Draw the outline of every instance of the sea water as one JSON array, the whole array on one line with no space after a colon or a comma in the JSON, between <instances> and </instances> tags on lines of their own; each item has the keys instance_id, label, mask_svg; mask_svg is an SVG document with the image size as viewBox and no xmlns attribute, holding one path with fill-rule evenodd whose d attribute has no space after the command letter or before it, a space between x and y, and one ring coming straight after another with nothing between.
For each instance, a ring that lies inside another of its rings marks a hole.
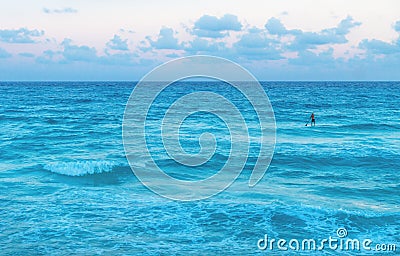
<instances>
[{"instance_id":1,"label":"sea water","mask_svg":"<svg viewBox=\"0 0 400 256\"><path fill-rule=\"evenodd\" d=\"M251 107L240 94L229 85L216 81L191 82L187 81L171 85L157 99L149 112L149 123L157 126L171 103L185 94L196 91L210 91L220 94L236 104L247 119L252 139L248 159L242 174L228 189L209 199L191 202L180 202L163 198L149 190L135 177L126 159L122 139L122 122L126 103L134 87L135 82L0 82L0 254L9 255L159 255L224 255L283 254L277 248L260 250L257 242L266 236L277 239L323 239L337 236L337 229L345 228L350 239L371 239L374 244L400 244L400 82L263 82L262 85L270 99L276 119L276 145L273 159L263 179L253 188L248 188L248 178L259 152L257 120ZM215 174L223 165L229 155L229 132L224 122L205 112L191 115L182 126L182 147L189 152L199 152L198 137L204 132L211 132L219 143L211 162L198 168L189 168L178 164L163 151L159 129L150 127L146 130L149 149L160 168L173 177L184 180L199 180ZM354 251L340 251L328 248L316 254L352 254ZM137 155L137 166L147 168L141 152L133 152ZM311 112L315 112L316 126L311 128L308 122Z\"/></svg>"}]
</instances>

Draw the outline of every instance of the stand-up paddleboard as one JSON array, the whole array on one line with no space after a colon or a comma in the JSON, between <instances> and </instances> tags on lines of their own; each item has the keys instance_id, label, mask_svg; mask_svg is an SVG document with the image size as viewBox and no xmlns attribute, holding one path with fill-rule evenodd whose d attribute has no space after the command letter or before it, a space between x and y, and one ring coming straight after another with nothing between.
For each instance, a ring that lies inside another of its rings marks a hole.
<instances>
[{"instance_id":1,"label":"stand-up paddleboard","mask_svg":"<svg viewBox=\"0 0 400 256\"><path fill-rule=\"evenodd\" d=\"M314 127L315 125L314 113L313 112L305 125L305 126L309 126L308 125L311 120L310 126L312 126L313 121L314 119Z\"/></svg>"}]
</instances>

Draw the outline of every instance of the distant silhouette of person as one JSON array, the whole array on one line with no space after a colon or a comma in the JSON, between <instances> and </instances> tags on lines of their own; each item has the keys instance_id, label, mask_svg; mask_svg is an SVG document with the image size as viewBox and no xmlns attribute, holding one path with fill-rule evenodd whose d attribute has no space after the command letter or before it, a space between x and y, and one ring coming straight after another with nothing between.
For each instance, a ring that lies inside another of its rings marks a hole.
<instances>
[{"instance_id":1,"label":"distant silhouette of person","mask_svg":"<svg viewBox=\"0 0 400 256\"><path fill-rule=\"evenodd\" d=\"M312 127L313 123L315 127L315 116L313 112L310 117L311 121L311 124L310 124Z\"/></svg>"}]
</instances>

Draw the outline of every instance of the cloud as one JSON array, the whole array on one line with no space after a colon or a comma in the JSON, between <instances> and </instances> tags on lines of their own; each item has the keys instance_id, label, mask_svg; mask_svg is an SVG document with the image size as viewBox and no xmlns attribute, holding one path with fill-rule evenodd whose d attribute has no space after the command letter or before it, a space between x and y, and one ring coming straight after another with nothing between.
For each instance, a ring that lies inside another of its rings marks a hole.
<instances>
[{"instance_id":1,"label":"cloud","mask_svg":"<svg viewBox=\"0 0 400 256\"><path fill-rule=\"evenodd\" d=\"M300 30L295 30L289 33L295 35L295 39L291 44L290 48L296 50L302 50L311 48L311 49L318 45L335 44L343 44L348 42L346 35L351 31L349 30L362 24L360 22L356 22L349 16L340 22L337 27L332 28L324 29L318 32L304 32Z\"/></svg>"},{"instance_id":2,"label":"cloud","mask_svg":"<svg viewBox=\"0 0 400 256\"><path fill-rule=\"evenodd\" d=\"M302 31L297 29L291 30L287 30L280 20L274 17L273 17L269 19L265 25L265 27L269 32L271 34L280 36L289 34L293 35L297 35L302 33Z\"/></svg>"},{"instance_id":3,"label":"cloud","mask_svg":"<svg viewBox=\"0 0 400 256\"><path fill-rule=\"evenodd\" d=\"M396 22L394 26L394 29L398 32L400 32L400 20Z\"/></svg>"},{"instance_id":4,"label":"cloud","mask_svg":"<svg viewBox=\"0 0 400 256\"><path fill-rule=\"evenodd\" d=\"M195 22L195 29L200 29L214 31L222 31L227 30L240 31L242 26L242 25L238 20L237 16L229 14L225 14L224 16L220 18L213 16L205 15L199 18L200 19Z\"/></svg>"},{"instance_id":5,"label":"cloud","mask_svg":"<svg viewBox=\"0 0 400 256\"><path fill-rule=\"evenodd\" d=\"M45 64L50 64L59 63L61 58L62 58L62 52L60 51L45 50L42 54L36 58L36 62L38 63Z\"/></svg>"},{"instance_id":6,"label":"cloud","mask_svg":"<svg viewBox=\"0 0 400 256\"><path fill-rule=\"evenodd\" d=\"M36 37L40 37L44 35L44 31L34 30L30 30L26 28L21 28L19 29L11 29L0 30L0 41L8 43L36 43L36 41L32 38Z\"/></svg>"},{"instance_id":7,"label":"cloud","mask_svg":"<svg viewBox=\"0 0 400 256\"><path fill-rule=\"evenodd\" d=\"M324 29L318 32L305 32L301 30L297 29L291 30L287 30L280 20L274 17L268 20L264 27L269 31L270 34L275 35L282 36L287 35L291 35L296 36L290 47L295 50L303 50L309 48L313 48L317 45L332 44L342 44L348 42L345 36L349 33L351 28L361 25L361 23L354 21L352 17L348 16L339 23L337 27L332 28Z\"/></svg>"},{"instance_id":8,"label":"cloud","mask_svg":"<svg viewBox=\"0 0 400 256\"><path fill-rule=\"evenodd\" d=\"M20 53L17 55L24 57L31 58L35 56L34 54L26 52L22 52L24 53Z\"/></svg>"},{"instance_id":9,"label":"cloud","mask_svg":"<svg viewBox=\"0 0 400 256\"><path fill-rule=\"evenodd\" d=\"M292 34L297 33L296 30L287 30L280 20L276 18L273 17L269 19L265 25L265 27L269 32L270 34L275 35L281 35Z\"/></svg>"},{"instance_id":10,"label":"cloud","mask_svg":"<svg viewBox=\"0 0 400 256\"><path fill-rule=\"evenodd\" d=\"M254 59L258 60L265 59L270 60L283 59L278 49L279 45L279 42L275 40L267 38L266 34L261 30L254 28L249 30L246 34L242 35L239 41L234 44L235 49L238 54L242 57L249 59Z\"/></svg>"},{"instance_id":11,"label":"cloud","mask_svg":"<svg viewBox=\"0 0 400 256\"><path fill-rule=\"evenodd\" d=\"M138 54L129 52L110 54L105 48L105 55L99 56L96 49L92 47L84 45L74 45L71 39L65 39L60 45L63 49L58 51L48 50L44 51L42 55L36 58L36 62L43 64L61 64L66 65L74 63L84 63L92 65L107 65L128 66L137 65Z\"/></svg>"},{"instance_id":12,"label":"cloud","mask_svg":"<svg viewBox=\"0 0 400 256\"><path fill-rule=\"evenodd\" d=\"M207 30L195 29L193 32L193 34L199 37L212 38L220 38L228 36L229 34L228 32L214 31Z\"/></svg>"},{"instance_id":13,"label":"cloud","mask_svg":"<svg viewBox=\"0 0 400 256\"><path fill-rule=\"evenodd\" d=\"M190 54L217 54L223 52L227 50L225 44L221 42L211 42L208 40L201 38L195 37L192 41L188 42L188 45L183 49Z\"/></svg>"},{"instance_id":14,"label":"cloud","mask_svg":"<svg viewBox=\"0 0 400 256\"><path fill-rule=\"evenodd\" d=\"M319 53L315 53L311 51L307 50L306 50L299 52L297 58L295 58L289 59L289 63L294 65L309 66L315 66L328 65L332 66L337 65L335 64L339 62L339 60L335 59L333 55L333 48L330 48L326 51L324 51Z\"/></svg>"},{"instance_id":15,"label":"cloud","mask_svg":"<svg viewBox=\"0 0 400 256\"><path fill-rule=\"evenodd\" d=\"M378 54L389 54L400 53L400 46L397 42L397 44L392 44L378 40L374 39L370 40L365 39L360 42L359 47L359 48L367 50L367 53Z\"/></svg>"},{"instance_id":16,"label":"cloud","mask_svg":"<svg viewBox=\"0 0 400 256\"><path fill-rule=\"evenodd\" d=\"M128 33L133 34L136 32L132 30L123 29L125 28L121 28L120 27L119 32L124 33Z\"/></svg>"},{"instance_id":17,"label":"cloud","mask_svg":"<svg viewBox=\"0 0 400 256\"><path fill-rule=\"evenodd\" d=\"M67 8L59 9L53 9L43 8L43 12L47 14L66 14L77 13L78 11L78 10L68 7Z\"/></svg>"},{"instance_id":18,"label":"cloud","mask_svg":"<svg viewBox=\"0 0 400 256\"><path fill-rule=\"evenodd\" d=\"M13 55L11 54L4 49L2 48L0 48L0 58L9 58Z\"/></svg>"},{"instance_id":19,"label":"cloud","mask_svg":"<svg viewBox=\"0 0 400 256\"><path fill-rule=\"evenodd\" d=\"M177 58L181 56L175 53L170 53L172 54L166 54L165 56L169 58Z\"/></svg>"},{"instance_id":20,"label":"cloud","mask_svg":"<svg viewBox=\"0 0 400 256\"><path fill-rule=\"evenodd\" d=\"M297 36L297 40L302 43L309 44L324 44L332 42L333 43L340 43L347 42L347 39L345 37L350 31L350 29L360 25L362 23L354 21L352 17L349 16L342 20L341 20L337 27L333 28L324 29L319 32L304 32L298 29L291 30L287 30L286 28L279 19L273 17L269 19L265 25L265 28L273 35L277 35L281 36L290 34L291 35Z\"/></svg>"},{"instance_id":21,"label":"cloud","mask_svg":"<svg viewBox=\"0 0 400 256\"><path fill-rule=\"evenodd\" d=\"M374 55L381 55L380 57L381 61L387 59L385 60L390 60L391 63L396 63L396 59L397 59L397 63L400 62L400 34L397 40L397 41L390 43L375 39L369 39L371 40L365 39L363 40L359 43L358 48L361 49L366 50L366 53L367 57L371 58L376 63L376 59ZM394 26L394 29L398 32L400 32L400 21L397 21Z\"/></svg>"},{"instance_id":22,"label":"cloud","mask_svg":"<svg viewBox=\"0 0 400 256\"><path fill-rule=\"evenodd\" d=\"M63 50L62 54L65 59L65 61L79 61L90 62L97 61L98 59L97 53L95 48L83 45L83 46L71 45L72 40L68 39L65 39L61 44L64 48L64 52Z\"/></svg>"},{"instance_id":23,"label":"cloud","mask_svg":"<svg viewBox=\"0 0 400 256\"><path fill-rule=\"evenodd\" d=\"M128 66L132 66L137 64L136 60L139 56L137 54L133 53L122 53L110 54L106 53L108 55L99 57L98 62L100 64L109 65Z\"/></svg>"},{"instance_id":24,"label":"cloud","mask_svg":"<svg viewBox=\"0 0 400 256\"><path fill-rule=\"evenodd\" d=\"M324 29L318 32L305 32L301 30L292 30L290 31L286 30L286 34L290 34L294 36L294 40L287 45L286 50L293 50L297 52L297 58L288 58L288 63L291 65L295 65L307 67L322 67L328 67L335 70L340 65L344 65L346 64L342 58L337 58L333 57L334 49L331 47L327 50L317 53L311 50L316 48L316 46L323 45L331 46L335 44L343 44L348 42L346 36L352 28L359 26L362 23L354 21L351 16L349 16L342 20L341 20L337 27Z\"/></svg>"},{"instance_id":25,"label":"cloud","mask_svg":"<svg viewBox=\"0 0 400 256\"><path fill-rule=\"evenodd\" d=\"M270 34L277 35L283 35L288 33L288 31L279 19L272 17L274 18L270 18L265 25L265 27L269 32Z\"/></svg>"},{"instance_id":26,"label":"cloud","mask_svg":"<svg viewBox=\"0 0 400 256\"><path fill-rule=\"evenodd\" d=\"M353 76L358 77L355 79L360 79L359 76L361 74L363 79L376 80L399 80L400 78L398 70L400 65L400 54L399 52L391 54L377 56L373 54L369 54L372 52L367 52L367 55L362 57L357 56L349 60L347 66L348 70L352 72ZM358 74L354 75L357 71Z\"/></svg>"},{"instance_id":27,"label":"cloud","mask_svg":"<svg viewBox=\"0 0 400 256\"><path fill-rule=\"evenodd\" d=\"M219 18L215 16L204 15L197 20L194 25L193 34L200 37L219 38L224 37L228 35L228 31L240 31L242 28L242 24L238 20L237 16L230 14L225 14L223 17Z\"/></svg>"},{"instance_id":28,"label":"cloud","mask_svg":"<svg viewBox=\"0 0 400 256\"><path fill-rule=\"evenodd\" d=\"M300 34L297 36L293 45L301 49L310 47L313 48L313 46L317 45L332 44L342 44L347 42L347 39L342 35L337 35L334 30L330 29L327 29L320 32L304 32Z\"/></svg>"},{"instance_id":29,"label":"cloud","mask_svg":"<svg viewBox=\"0 0 400 256\"><path fill-rule=\"evenodd\" d=\"M110 49L117 50L125 51L129 50L128 47L127 39L123 40L122 40L120 36L116 35L114 35L114 36L107 44L107 45Z\"/></svg>"},{"instance_id":30,"label":"cloud","mask_svg":"<svg viewBox=\"0 0 400 256\"><path fill-rule=\"evenodd\" d=\"M256 31L252 31L254 32L247 32L249 33L243 35L237 43L235 43L235 46L249 48L263 48L269 44L270 40L265 37L265 35L262 35L261 30L260 32Z\"/></svg>"},{"instance_id":31,"label":"cloud","mask_svg":"<svg viewBox=\"0 0 400 256\"><path fill-rule=\"evenodd\" d=\"M264 30L255 28L247 29L247 33L241 36L239 40L229 47L226 43L204 38L196 37L191 41L185 43L184 51L185 50L187 54L208 54L235 59L242 58L240 59L255 60L275 60L283 58L279 49L278 50L280 42L277 40L268 38Z\"/></svg>"},{"instance_id":32,"label":"cloud","mask_svg":"<svg viewBox=\"0 0 400 256\"><path fill-rule=\"evenodd\" d=\"M42 31L25 29L7 30L0 30L0 41L10 43L33 42L39 38L43 44L36 47L50 47L38 57L31 53L18 51L14 53L15 61L10 61L6 59L2 61L4 67L18 63L30 64L29 58L36 58L38 69L58 70L60 75L64 72L84 74L89 68L93 73L93 77L102 77L103 73L96 75L96 70L117 72L117 74L127 74L133 68L146 72L148 67L152 67L166 59L195 54L208 54L227 58L244 65L262 79L341 79L389 78L399 77L397 70L400 63L400 34L398 39L391 42L387 42L375 39L368 39L359 38L360 43L343 44L349 41L347 37L352 30L361 24L349 16L342 19L334 26L315 31L308 31L297 28L287 29L279 17L268 19L264 26L260 28L248 26L243 27L236 16L227 14L221 17L205 15L200 17L191 28L183 27L187 31L183 34L178 34L176 29L165 27L161 28L158 34L137 39L134 49L130 44L128 30L118 30L102 43L103 49L83 44L78 44L69 39L65 39L61 44L54 39L46 41L39 37L43 35ZM0 58L11 58L12 54L0 48ZM393 29L400 33L400 21L391 23ZM117 78L119 75L110 75ZM8 50L14 49L5 47Z\"/></svg>"},{"instance_id":33,"label":"cloud","mask_svg":"<svg viewBox=\"0 0 400 256\"><path fill-rule=\"evenodd\" d=\"M345 19L341 21L336 29L334 29L337 35L345 35L349 33L351 28L353 28L361 25L361 22L355 22L351 16L347 16L346 19Z\"/></svg>"},{"instance_id":34,"label":"cloud","mask_svg":"<svg viewBox=\"0 0 400 256\"><path fill-rule=\"evenodd\" d=\"M156 41L152 41L150 37L145 38L149 41L150 45L156 49L180 49L181 47L178 43L178 39L174 37L174 31L173 29L164 27L160 31L158 37Z\"/></svg>"}]
</instances>

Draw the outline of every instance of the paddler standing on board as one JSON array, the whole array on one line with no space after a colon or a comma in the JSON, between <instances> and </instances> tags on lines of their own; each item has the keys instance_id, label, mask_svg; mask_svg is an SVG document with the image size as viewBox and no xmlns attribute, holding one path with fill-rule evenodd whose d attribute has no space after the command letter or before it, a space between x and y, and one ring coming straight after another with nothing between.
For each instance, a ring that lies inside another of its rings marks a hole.
<instances>
[{"instance_id":1,"label":"paddler standing on board","mask_svg":"<svg viewBox=\"0 0 400 256\"><path fill-rule=\"evenodd\" d=\"M310 126L312 126L314 124L315 127L315 116L313 112L310 117L309 121L308 120L305 126L308 126L308 124L311 119L311 123Z\"/></svg>"},{"instance_id":2,"label":"paddler standing on board","mask_svg":"<svg viewBox=\"0 0 400 256\"><path fill-rule=\"evenodd\" d=\"M312 127L313 123L315 127L315 116L313 112L310 117L311 121L311 124L310 124Z\"/></svg>"}]
</instances>

